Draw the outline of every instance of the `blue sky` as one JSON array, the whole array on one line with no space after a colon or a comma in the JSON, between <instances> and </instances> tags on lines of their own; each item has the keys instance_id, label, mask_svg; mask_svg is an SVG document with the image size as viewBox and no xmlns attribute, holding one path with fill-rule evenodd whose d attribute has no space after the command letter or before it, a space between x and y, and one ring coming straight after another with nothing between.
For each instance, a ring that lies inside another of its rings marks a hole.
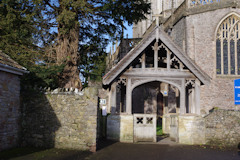
<instances>
[{"instance_id":1,"label":"blue sky","mask_svg":"<svg viewBox=\"0 0 240 160\"><path fill-rule=\"evenodd\" d=\"M124 31L124 36L125 38L128 33L128 38L132 38L132 25L130 26L127 25L127 29L125 30Z\"/></svg>"}]
</instances>

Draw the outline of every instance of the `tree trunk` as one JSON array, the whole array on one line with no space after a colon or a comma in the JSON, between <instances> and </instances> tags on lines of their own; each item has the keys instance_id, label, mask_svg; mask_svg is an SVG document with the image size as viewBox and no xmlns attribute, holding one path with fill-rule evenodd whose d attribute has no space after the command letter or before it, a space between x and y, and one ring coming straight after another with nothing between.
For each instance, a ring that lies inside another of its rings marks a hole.
<instances>
[{"instance_id":1,"label":"tree trunk","mask_svg":"<svg viewBox=\"0 0 240 160\"><path fill-rule=\"evenodd\" d=\"M81 81L79 78L78 62L79 54L78 56L79 38L79 29L77 25L72 29L71 29L69 33L68 34L64 34L62 35L59 30L58 37L58 45L56 51L57 59L57 63L58 65L65 64L65 67L63 71L60 76L60 82L59 80L60 86L60 87L65 88L75 88L82 89L82 86Z\"/></svg>"}]
</instances>

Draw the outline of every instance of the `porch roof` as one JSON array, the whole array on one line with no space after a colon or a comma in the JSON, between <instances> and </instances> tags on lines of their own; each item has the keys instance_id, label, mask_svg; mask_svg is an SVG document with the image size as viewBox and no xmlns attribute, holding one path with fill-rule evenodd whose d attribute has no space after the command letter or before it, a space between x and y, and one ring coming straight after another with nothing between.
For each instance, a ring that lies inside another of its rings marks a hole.
<instances>
[{"instance_id":1,"label":"porch roof","mask_svg":"<svg viewBox=\"0 0 240 160\"><path fill-rule=\"evenodd\" d=\"M0 71L3 71L18 75L23 75L25 73L29 73L29 71L27 71L27 69L20 65L15 61L8 56L8 55L4 53L0 50Z\"/></svg>"},{"instance_id":2,"label":"porch roof","mask_svg":"<svg viewBox=\"0 0 240 160\"><path fill-rule=\"evenodd\" d=\"M157 31L158 29L159 37L158 35L159 38L172 52L199 80L204 84L209 84L211 79L205 72L201 70L201 69L195 62L191 60L189 56L177 45L174 42L165 32L161 27L156 26L152 31L143 37L143 39L139 42L137 46L135 47L120 61L103 77L103 83L104 85L108 85L114 81L114 79L118 77L129 65L138 55L142 53L147 46L151 44L151 42L155 40L156 38Z\"/></svg>"}]
</instances>

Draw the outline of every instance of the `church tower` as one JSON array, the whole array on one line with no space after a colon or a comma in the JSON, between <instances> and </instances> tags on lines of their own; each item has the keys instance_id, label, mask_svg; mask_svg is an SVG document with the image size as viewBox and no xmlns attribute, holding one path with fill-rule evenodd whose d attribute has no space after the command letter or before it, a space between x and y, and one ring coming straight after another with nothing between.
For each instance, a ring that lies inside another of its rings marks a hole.
<instances>
[{"instance_id":1,"label":"church tower","mask_svg":"<svg viewBox=\"0 0 240 160\"><path fill-rule=\"evenodd\" d=\"M150 0L151 4L151 14L147 15L147 19L137 23L133 25L133 38L142 38L143 35L146 31L149 28L156 18L157 15L158 17L161 13L162 14L162 18L166 19L170 17L173 11L181 5L184 0Z\"/></svg>"}]
</instances>

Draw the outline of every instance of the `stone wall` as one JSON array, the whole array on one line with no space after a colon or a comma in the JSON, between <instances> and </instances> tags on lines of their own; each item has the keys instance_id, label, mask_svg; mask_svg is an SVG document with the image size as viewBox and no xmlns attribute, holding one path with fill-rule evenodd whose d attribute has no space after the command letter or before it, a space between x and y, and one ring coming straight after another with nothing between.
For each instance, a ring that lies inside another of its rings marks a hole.
<instances>
[{"instance_id":1,"label":"stone wall","mask_svg":"<svg viewBox=\"0 0 240 160\"><path fill-rule=\"evenodd\" d=\"M118 141L123 142L133 142L133 115L111 115L107 117L107 138L109 139Z\"/></svg>"},{"instance_id":2,"label":"stone wall","mask_svg":"<svg viewBox=\"0 0 240 160\"><path fill-rule=\"evenodd\" d=\"M206 133L206 143L212 145L237 146L239 142L240 144L240 111L226 110L218 109L214 109L210 114L205 117Z\"/></svg>"},{"instance_id":3,"label":"stone wall","mask_svg":"<svg viewBox=\"0 0 240 160\"><path fill-rule=\"evenodd\" d=\"M205 144L205 126L204 119L200 116L198 116L194 114L186 114L184 115L179 115L178 118L178 124L179 130L178 128L179 136L179 143L182 144Z\"/></svg>"},{"instance_id":4,"label":"stone wall","mask_svg":"<svg viewBox=\"0 0 240 160\"><path fill-rule=\"evenodd\" d=\"M236 110L213 109L209 114L204 117L194 114L174 115L170 115L170 118L177 118L175 119L171 119L170 130L169 128L170 134L170 138L175 141L179 142L180 144L184 144L197 145L206 144L216 146L225 146L236 147L240 142L240 111Z\"/></svg>"},{"instance_id":5,"label":"stone wall","mask_svg":"<svg viewBox=\"0 0 240 160\"><path fill-rule=\"evenodd\" d=\"M172 38L175 43L176 44L185 51L185 39L186 31L185 18L181 19L172 29L171 36Z\"/></svg>"},{"instance_id":6,"label":"stone wall","mask_svg":"<svg viewBox=\"0 0 240 160\"><path fill-rule=\"evenodd\" d=\"M162 120L163 121L162 124L162 129L164 134L169 134L170 133L170 129L171 117L170 118L171 114L164 114Z\"/></svg>"},{"instance_id":7,"label":"stone wall","mask_svg":"<svg viewBox=\"0 0 240 160\"><path fill-rule=\"evenodd\" d=\"M53 147L60 148L76 149L96 151L97 129L98 96L98 92L96 88L87 88L82 92L78 92L78 90L60 91L57 89L52 92L48 92L44 94L39 92L33 92L23 93L23 98L24 98L22 110L23 115L22 118L22 139L23 145L28 146L40 147L49 148Z\"/></svg>"},{"instance_id":8,"label":"stone wall","mask_svg":"<svg viewBox=\"0 0 240 160\"><path fill-rule=\"evenodd\" d=\"M19 77L16 75L5 72L0 71L0 151L6 149L16 147L18 144L19 135L19 131L20 105L20 84Z\"/></svg>"}]
</instances>

